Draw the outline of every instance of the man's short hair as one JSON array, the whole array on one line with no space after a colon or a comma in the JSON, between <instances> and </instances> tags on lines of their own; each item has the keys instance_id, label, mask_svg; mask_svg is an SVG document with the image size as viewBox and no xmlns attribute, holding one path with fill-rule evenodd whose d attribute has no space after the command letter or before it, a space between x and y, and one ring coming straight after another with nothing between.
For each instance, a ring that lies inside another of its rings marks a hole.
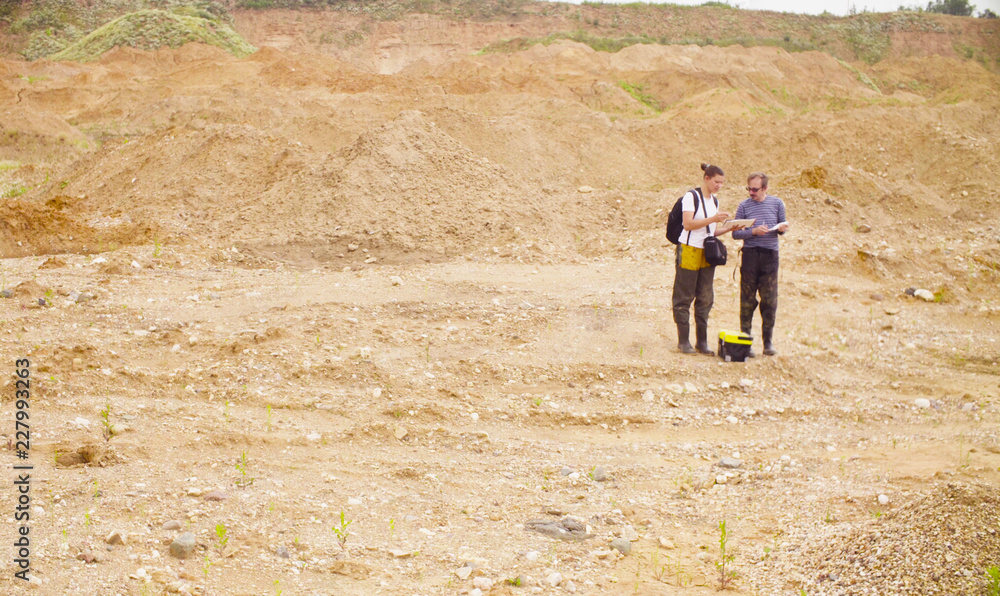
<instances>
[{"instance_id":1,"label":"man's short hair","mask_svg":"<svg viewBox=\"0 0 1000 596\"><path fill-rule=\"evenodd\" d=\"M769 181L768 177L765 173L761 172L754 172L749 175L747 179L747 183L749 184L751 180L758 178L762 179L761 180L762 188L767 188Z\"/></svg>"}]
</instances>

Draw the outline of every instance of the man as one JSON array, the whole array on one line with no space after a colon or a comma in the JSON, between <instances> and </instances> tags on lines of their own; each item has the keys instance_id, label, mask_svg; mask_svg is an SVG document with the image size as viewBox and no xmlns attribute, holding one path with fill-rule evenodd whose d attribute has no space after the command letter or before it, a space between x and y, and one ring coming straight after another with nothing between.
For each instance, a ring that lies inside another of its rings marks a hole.
<instances>
[{"instance_id":1,"label":"man","mask_svg":"<svg viewBox=\"0 0 1000 596\"><path fill-rule=\"evenodd\" d=\"M765 356L778 354L773 344L773 332L778 302L778 270L779 266L778 249L778 236L788 230L784 203L778 197L767 195L768 176L760 171L749 174L747 190L751 196L739 204L735 215L735 219L754 219L754 227L733 232L733 237L744 241L740 271L741 276L740 317L741 331L751 335L753 315L759 304L762 323L762 336ZM757 356L751 349L749 357Z\"/></svg>"}]
</instances>

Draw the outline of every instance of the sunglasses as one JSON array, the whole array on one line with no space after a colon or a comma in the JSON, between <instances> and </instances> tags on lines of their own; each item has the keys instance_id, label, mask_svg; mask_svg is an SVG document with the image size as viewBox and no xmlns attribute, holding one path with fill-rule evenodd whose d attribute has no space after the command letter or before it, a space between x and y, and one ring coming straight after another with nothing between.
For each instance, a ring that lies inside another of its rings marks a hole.
<instances>
[{"instance_id":1,"label":"sunglasses","mask_svg":"<svg viewBox=\"0 0 1000 596\"><path fill-rule=\"evenodd\" d=\"M763 187L759 188L755 188L748 186L747 185L746 190L755 193L761 190L762 190Z\"/></svg>"}]
</instances>

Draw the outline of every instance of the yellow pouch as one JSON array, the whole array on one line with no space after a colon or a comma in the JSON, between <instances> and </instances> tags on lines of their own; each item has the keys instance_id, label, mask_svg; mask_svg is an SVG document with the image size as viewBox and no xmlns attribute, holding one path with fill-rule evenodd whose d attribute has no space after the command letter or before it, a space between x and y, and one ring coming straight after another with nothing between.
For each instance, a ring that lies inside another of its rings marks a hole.
<instances>
[{"instance_id":1,"label":"yellow pouch","mask_svg":"<svg viewBox=\"0 0 1000 596\"><path fill-rule=\"evenodd\" d=\"M702 268L710 267L705 258L704 249L681 244L681 261L680 268L688 270L699 270Z\"/></svg>"}]
</instances>

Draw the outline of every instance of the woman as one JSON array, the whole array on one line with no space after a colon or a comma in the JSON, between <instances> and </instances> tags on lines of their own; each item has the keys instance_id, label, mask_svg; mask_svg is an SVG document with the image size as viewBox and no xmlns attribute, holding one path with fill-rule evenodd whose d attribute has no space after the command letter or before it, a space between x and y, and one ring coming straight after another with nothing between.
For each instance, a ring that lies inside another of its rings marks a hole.
<instances>
[{"instance_id":1,"label":"woman","mask_svg":"<svg viewBox=\"0 0 1000 596\"><path fill-rule=\"evenodd\" d=\"M704 178L702 186L686 193L682 199L683 227L677 247L672 301L674 318L678 332L678 349L684 353L714 354L707 342L708 320L714 299L713 287L715 267L708 264L704 257L703 243L710 235L719 236L743 227L732 225L725 227L718 225L730 218L730 214L719 210L716 194L725 182L725 176L721 168L703 163ZM689 317L691 302L694 301L696 332L696 343L693 348L689 340Z\"/></svg>"}]
</instances>

